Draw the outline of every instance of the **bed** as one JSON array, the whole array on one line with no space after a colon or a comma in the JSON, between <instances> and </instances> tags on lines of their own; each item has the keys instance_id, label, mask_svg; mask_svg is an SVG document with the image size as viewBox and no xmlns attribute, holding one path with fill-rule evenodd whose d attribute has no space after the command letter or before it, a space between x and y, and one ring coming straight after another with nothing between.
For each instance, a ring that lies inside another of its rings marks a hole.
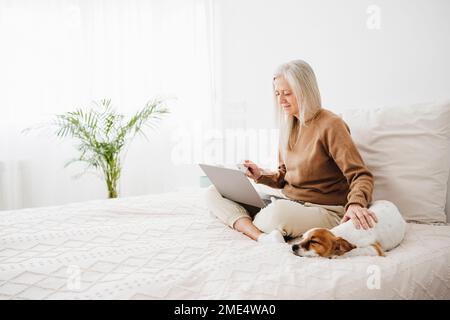
<instances>
[{"instance_id":1,"label":"bed","mask_svg":"<svg viewBox=\"0 0 450 320\"><path fill-rule=\"evenodd\" d=\"M288 245L279 244L261 245L225 226L208 212L202 197L202 189L189 191L77 203L60 206L0 212L0 299L450 299L450 225L441 226L409 223L404 242L385 257L357 257L345 259L302 258L292 255Z\"/></svg>"}]
</instances>

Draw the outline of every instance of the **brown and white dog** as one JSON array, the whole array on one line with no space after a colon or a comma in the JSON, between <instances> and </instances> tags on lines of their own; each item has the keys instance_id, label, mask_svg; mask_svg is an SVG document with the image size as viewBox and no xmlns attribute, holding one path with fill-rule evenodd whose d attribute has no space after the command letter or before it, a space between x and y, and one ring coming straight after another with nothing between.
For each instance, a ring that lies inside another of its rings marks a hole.
<instances>
[{"instance_id":1,"label":"brown and white dog","mask_svg":"<svg viewBox=\"0 0 450 320\"><path fill-rule=\"evenodd\" d=\"M322 257L331 258L355 256L367 255L374 256L384 256L384 252L392 249L399 245L403 239L406 229L406 223L396 206L391 202L384 200L377 200L369 208L376 216L378 221L373 228L367 230L361 229L357 229L350 220L331 229L319 228L314 228L307 231L299 238L290 243L295 243L292 247L293 252L298 256L309 257Z\"/></svg>"}]
</instances>

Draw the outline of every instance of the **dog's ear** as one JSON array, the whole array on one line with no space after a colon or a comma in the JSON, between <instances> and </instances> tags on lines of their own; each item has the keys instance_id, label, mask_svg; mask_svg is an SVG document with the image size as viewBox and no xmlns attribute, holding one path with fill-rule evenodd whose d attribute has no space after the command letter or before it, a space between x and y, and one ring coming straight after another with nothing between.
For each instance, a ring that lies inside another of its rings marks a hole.
<instances>
[{"instance_id":1,"label":"dog's ear","mask_svg":"<svg viewBox=\"0 0 450 320\"><path fill-rule=\"evenodd\" d=\"M353 249L357 247L350 243L346 240L340 237L338 237L335 242L334 247L334 255L338 255L338 256L342 255L347 252L351 251Z\"/></svg>"}]
</instances>

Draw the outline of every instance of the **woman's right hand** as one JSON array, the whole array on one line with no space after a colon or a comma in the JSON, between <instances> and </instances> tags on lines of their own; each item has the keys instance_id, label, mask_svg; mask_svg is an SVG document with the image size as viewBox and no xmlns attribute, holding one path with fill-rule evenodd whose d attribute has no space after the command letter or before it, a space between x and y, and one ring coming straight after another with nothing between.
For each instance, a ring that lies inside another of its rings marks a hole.
<instances>
[{"instance_id":1,"label":"woman's right hand","mask_svg":"<svg viewBox=\"0 0 450 320\"><path fill-rule=\"evenodd\" d=\"M247 176L252 179L257 180L262 175L262 171L256 164L249 160L245 160L243 164L244 164L244 166L248 168L248 169L245 174Z\"/></svg>"}]
</instances>

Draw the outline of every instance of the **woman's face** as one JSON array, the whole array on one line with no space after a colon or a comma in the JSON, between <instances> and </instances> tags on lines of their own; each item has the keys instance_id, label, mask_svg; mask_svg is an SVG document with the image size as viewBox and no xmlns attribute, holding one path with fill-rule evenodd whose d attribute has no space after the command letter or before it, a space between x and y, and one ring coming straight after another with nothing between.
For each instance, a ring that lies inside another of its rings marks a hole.
<instances>
[{"instance_id":1,"label":"woman's face","mask_svg":"<svg viewBox=\"0 0 450 320\"><path fill-rule=\"evenodd\" d=\"M274 86L275 94L277 98L277 102L280 107L284 109L287 114L298 117L299 113L299 107L295 96L289 84L284 77L280 76L275 78L274 82Z\"/></svg>"}]
</instances>

